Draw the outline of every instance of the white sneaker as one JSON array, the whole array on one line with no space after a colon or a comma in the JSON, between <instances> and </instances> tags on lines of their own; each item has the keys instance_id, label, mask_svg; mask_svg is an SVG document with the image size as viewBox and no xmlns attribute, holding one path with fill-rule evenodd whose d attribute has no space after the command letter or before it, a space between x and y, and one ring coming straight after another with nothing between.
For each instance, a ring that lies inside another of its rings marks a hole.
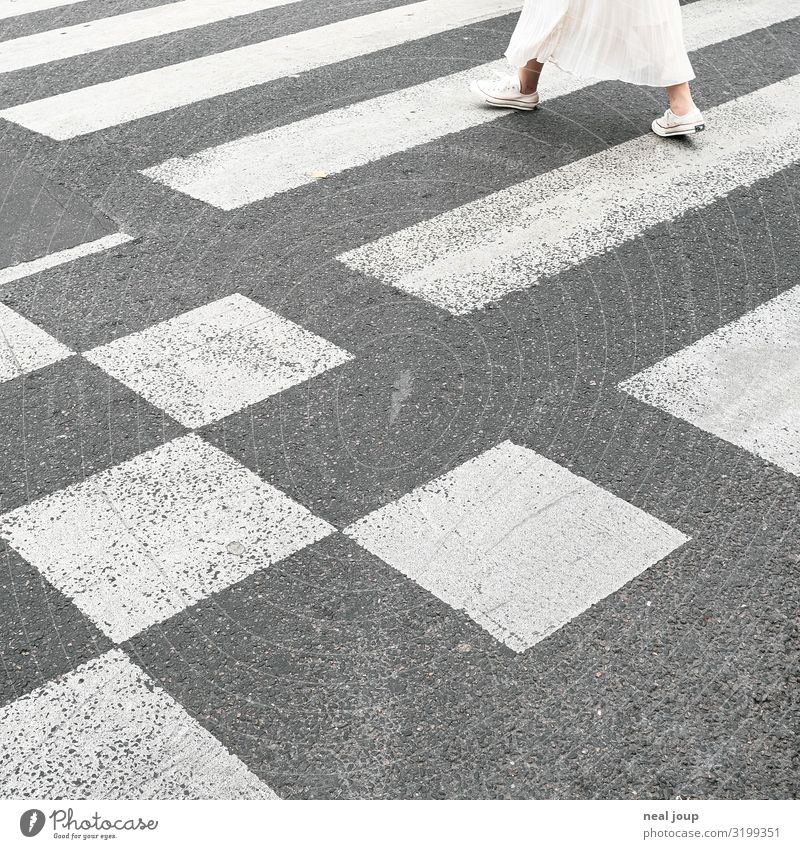
<instances>
[{"instance_id":1,"label":"white sneaker","mask_svg":"<svg viewBox=\"0 0 800 849\"><path fill-rule=\"evenodd\" d=\"M681 136L694 134L705 130L705 121L701 112L696 108L688 114L681 116L675 115L670 108L665 112L664 116L653 121L652 126L653 132L662 137Z\"/></svg>"},{"instance_id":2,"label":"white sneaker","mask_svg":"<svg viewBox=\"0 0 800 849\"><path fill-rule=\"evenodd\" d=\"M521 93L519 78L515 75L504 78L476 80L471 83L470 89L486 103L493 106L523 110L531 110L537 107L540 101L538 93L526 94Z\"/></svg>"}]
</instances>

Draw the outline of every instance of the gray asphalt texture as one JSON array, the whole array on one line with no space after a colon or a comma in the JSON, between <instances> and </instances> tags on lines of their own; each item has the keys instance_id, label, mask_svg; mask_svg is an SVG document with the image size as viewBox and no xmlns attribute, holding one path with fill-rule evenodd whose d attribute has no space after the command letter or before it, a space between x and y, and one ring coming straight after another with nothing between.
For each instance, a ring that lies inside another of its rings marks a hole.
<instances>
[{"instance_id":1,"label":"gray asphalt texture","mask_svg":"<svg viewBox=\"0 0 800 849\"><path fill-rule=\"evenodd\" d=\"M231 212L217 210L151 182L135 171L168 158L501 57L516 16L510 15L61 143L0 121L2 266L121 229L138 237L130 244L1 288L0 299L78 353L237 291L355 354L354 361L199 430L202 436L339 528L508 438L529 447L692 536L688 544L524 654L510 652L472 621L337 533L123 643L131 658L273 789L286 798L796 798L800 789L800 532L800 480L784 470L619 392L615 384L798 283L800 268L800 169L792 167L470 316L457 318L339 265L333 258L344 250L642 134L663 105L661 92L606 82L552 101L534 115L515 114ZM183 427L81 358L75 356L0 386L0 508L5 512L185 433ZM366 0L337 5L310 0L219 24L3 76L3 106L232 47L402 3ZM12 549L4 549L0 581L0 705L110 649L110 641ZM800 72L800 23L795 19L693 53L696 100L710 107ZM0 23L1 39L110 14L107 3L89 2ZM392 395L403 374L411 375L411 392L398 409ZM156 6L156 0L129 0L112 11Z\"/></svg>"}]
</instances>

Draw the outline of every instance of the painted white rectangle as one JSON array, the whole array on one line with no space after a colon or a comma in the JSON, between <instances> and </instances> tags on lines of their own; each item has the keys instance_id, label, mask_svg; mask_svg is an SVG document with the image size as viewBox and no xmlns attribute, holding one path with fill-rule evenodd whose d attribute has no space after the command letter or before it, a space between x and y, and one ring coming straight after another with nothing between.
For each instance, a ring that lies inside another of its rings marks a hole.
<instances>
[{"instance_id":1,"label":"painted white rectangle","mask_svg":"<svg viewBox=\"0 0 800 849\"><path fill-rule=\"evenodd\" d=\"M70 5L74 5L81 2L86 2L86 0L0 0L0 20L13 17Z\"/></svg>"},{"instance_id":2,"label":"painted white rectangle","mask_svg":"<svg viewBox=\"0 0 800 849\"><path fill-rule=\"evenodd\" d=\"M448 473L359 520L343 531L358 543L456 609L462 609L493 636L518 652L529 648L620 587L687 541L686 535L584 479L524 447L506 441Z\"/></svg>"},{"instance_id":3,"label":"painted white rectangle","mask_svg":"<svg viewBox=\"0 0 800 849\"><path fill-rule=\"evenodd\" d=\"M335 174L502 117L506 111L476 106L468 87L470 80L510 72L504 59L447 76L209 148L187 157L176 157L141 172L147 176L185 194L228 211L314 181L316 173ZM684 25L690 49L698 49L800 14L800 0L702 0L684 8ZM562 96L594 83L573 76L549 65L542 79L541 90L545 100Z\"/></svg>"},{"instance_id":4,"label":"painted white rectangle","mask_svg":"<svg viewBox=\"0 0 800 849\"><path fill-rule=\"evenodd\" d=\"M122 244L132 241L134 237L124 233L115 233L107 236L47 255L40 258L0 269L0 286L73 261L80 258L105 251Z\"/></svg>"},{"instance_id":5,"label":"painted white rectangle","mask_svg":"<svg viewBox=\"0 0 800 849\"><path fill-rule=\"evenodd\" d=\"M800 477L800 286L796 286L733 322L620 384L620 388L643 401L691 423L701 429L747 450Z\"/></svg>"},{"instance_id":6,"label":"painted white rectangle","mask_svg":"<svg viewBox=\"0 0 800 849\"><path fill-rule=\"evenodd\" d=\"M186 426L196 428L240 410L352 359L351 354L241 295L235 294L195 309L164 322L86 352L86 358Z\"/></svg>"},{"instance_id":7,"label":"painted white rectangle","mask_svg":"<svg viewBox=\"0 0 800 849\"><path fill-rule=\"evenodd\" d=\"M488 73L505 67L506 62L496 62L489 66L456 74L219 145L187 157L176 157L141 172L146 176L185 194L228 211L314 181L316 173L334 174L446 135L496 119L499 112L474 107L467 85L476 70ZM571 83L575 80L558 70L556 75Z\"/></svg>"},{"instance_id":8,"label":"painted white rectangle","mask_svg":"<svg viewBox=\"0 0 800 849\"><path fill-rule=\"evenodd\" d=\"M137 74L19 105L0 112L0 117L55 139L63 140L132 121L192 103L338 62L490 18L518 8L518 0L423 0L417 3L385 10Z\"/></svg>"},{"instance_id":9,"label":"painted white rectangle","mask_svg":"<svg viewBox=\"0 0 800 849\"><path fill-rule=\"evenodd\" d=\"M7 381L69 357L73 352L43 330L4 304L0 303L0 383Z\"/></svg>"},{"instance_id":10,"label":"painted white rectangle","mask_svg":"<svg viewBox=\"0 0 800 849\"><path fill-rule=\"evenodd\" d=\"M800 78L799 74L705 112L709 130L687 144L649 134L579 160L344 253L337 258L350 267L424 299L454 314L466 314L616 247L642 233L647 228L710 204L727 194L769 176L800 159Z\"/></svg>"},{"instance_id":11,"label":"painted white rectangle","mask_svg":"<svg viewBox=\"0 0 800 849\"><path fill-rule=\"evenodd\" d=\"M292 3L299 0L194 0L181 1L139 10L0 42L0 73L8 72L81 55L213 23Z\"/></svg>"},{"instance_id":12,"label":"painted white rectangle","mask_svg":"<svg viewBox=\"0 0 800 849\"><path fill-rule=\"evenodd\" d=\"M5 797L20 799L276 799L276 794L183 709L165 690L158 686L119 649L114 649L0 709L0 783Z\"/></svg>"},{"instance_id":13,"label":"painted white rectangle","mask_svg":"<svg viewBox=\"0 0 800 849\"><path fill-rule=\"evenodd\" d=\"M194 435L182 437L67 488L0 516L0 530L11 546L69 598L112 640L120 642L332 533L335 529L224 453Z\"/></svg>"}]
</instances>

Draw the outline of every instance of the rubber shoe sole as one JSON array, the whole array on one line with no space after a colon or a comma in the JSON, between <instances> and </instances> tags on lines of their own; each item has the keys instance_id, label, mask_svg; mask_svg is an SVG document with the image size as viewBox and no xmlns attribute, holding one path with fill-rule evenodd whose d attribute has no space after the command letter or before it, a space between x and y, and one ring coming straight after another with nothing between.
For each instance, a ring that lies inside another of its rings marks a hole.
<instances>
[{"instance_id":1,"label":"rubber shoe sole","mask_svg":"<svg viewBox=\"0 0 800 849\"><path fill-rule=\"evenodd\" d=\"M684 124L669 128L663 128L656 119L652 124L652 129L654 133L661 137L686 136L695 134L704 131L706 127L704 123L698 123Z\"/></svg>"}]
</instances>

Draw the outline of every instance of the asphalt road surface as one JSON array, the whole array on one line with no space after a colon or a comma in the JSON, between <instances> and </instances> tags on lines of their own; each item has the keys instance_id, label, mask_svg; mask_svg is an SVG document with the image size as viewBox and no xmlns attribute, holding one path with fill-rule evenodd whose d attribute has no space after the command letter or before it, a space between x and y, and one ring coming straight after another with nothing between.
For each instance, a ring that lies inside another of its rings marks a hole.
<instances>
[{"instance_id":1,"label":"asphalt road surface","mask_svg":"<svg viewBox=\"0 0 800 849\"><path fill-rule=\"evenodd\" d=\"M520 0L226 0L0 0L0 537L0 795L18 798L796 798L800 771L800 545L800 0L695 0L684 4L685 29L708 131L689 140L658 140L648 126L665 107L661 91L574 79L548 67L537 111L510 114L473 103L467 81L499 71Z\"/></svg>"}]
</instances>

